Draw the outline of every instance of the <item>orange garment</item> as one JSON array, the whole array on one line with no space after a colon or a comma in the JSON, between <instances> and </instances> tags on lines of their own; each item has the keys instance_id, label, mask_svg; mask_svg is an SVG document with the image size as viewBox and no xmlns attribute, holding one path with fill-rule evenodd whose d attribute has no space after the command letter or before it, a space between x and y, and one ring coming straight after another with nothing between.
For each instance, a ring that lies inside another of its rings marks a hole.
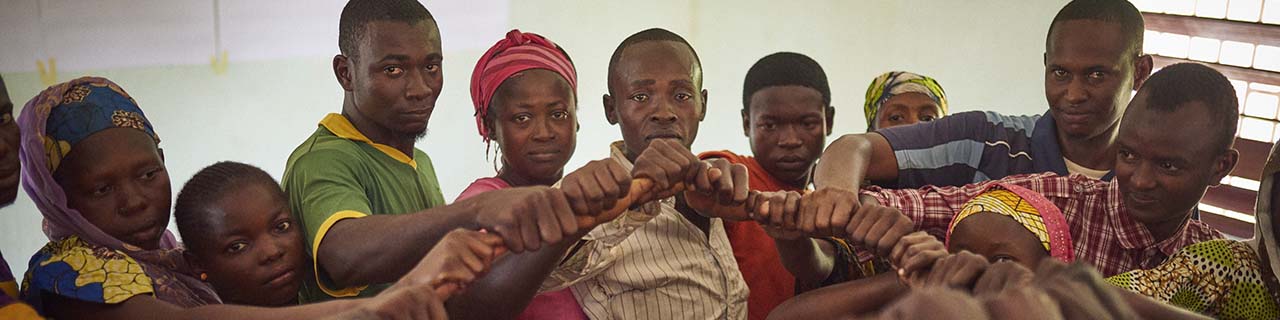
<instances>
[{"instance_id":1,"label":"orange garment","mask_svg":"<svg viewBox=\"0 0 1280 320\"><path fill-rule=\"evenodd\" d=\"M795 279L782 263L774 241L759 224L753 221L732 221L724 220L725 231L742 275L750 291L748 299L748 320L764 320L774 308L795 295ZM699 154L699 159L721 158L731 162L745 165L749 173L749 183L752 190L765 191L801 191L800 188L790 187L774 178L759 165L753 157L740 156L728 151L710 151Z\"/></svg>"}]
</instances>

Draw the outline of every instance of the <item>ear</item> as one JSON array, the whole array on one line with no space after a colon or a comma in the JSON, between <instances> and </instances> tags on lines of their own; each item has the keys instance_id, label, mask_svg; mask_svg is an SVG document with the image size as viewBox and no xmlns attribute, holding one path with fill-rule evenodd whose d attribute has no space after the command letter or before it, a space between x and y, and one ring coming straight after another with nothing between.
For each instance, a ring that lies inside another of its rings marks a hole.
<instances>
[{"instance_id":1,"label":"ear","mask_svg":"<svg viewBox=\"0 0 1280 320\"><path fill-rule=\"evenodd\" d=\"M744 135L749 138L751 135L751 131L750 116L749 107L743 109L740 111L742 119L742 127Z\"/></svg>"},{"instance_id":2,"label":"ear","mask_svg":"<svg viewBox=\"0 0 1280 320\"><path fill-rule=\"evenodd\" d=\"M825 112L826 116L825 118L826 130L825 134L828 136L833 132L834 118L835 114L835 110L834 106L827 106Z\"/></svg>"},{"instance_id":3,"label":"ear","mask_svg":"<svg viewBox=\"0 0 1280 320\"><path fill-rule=\"evenodd\" d=\"M161 159L162 163L165 161L165 157L164 150L165 149L157 147L157 152Z\"/></svg>"},{"instance_id":4,"label":"ear","mask_svg":"<svg viewBox=\"0 0 1280 320\"><path fill-rule=\"evenodd\" d=\"M1219 156L1214 165L1211 180L1210 186L1217 186L1221 184L1221 180L1227 176L1234 168L1237 165L1239 157L1239 152L1234 149L1229 149L1223 154Z\"/></svg>"},{"instance_id":5,"label":"ear","mask_svg":"<svg viewBox=\"0 0 1280 320\"><path fill-rule=\"evenodd\" d=\"M604 111L607 121L612 125L617 125L619 121L618 118L614 97L608 94L604 94L602 97L602 102L604 107Z\"/></svg>"},{"instance_id":6,"label":"ear","mask_svg":"<svg viewBox=\"0 0 1280 320\"><path fill-rule=\"evenodd\" d=\"M341 86L345 91L349 92L353 91L351 68L351 60L346 56L340 54L334 56L332 64L335 76Z\"/></svg>"},{"instance_id":7,"label":"ear","mask_svg":"<svg viewBox=\"0 0 1280 320\"><path fill-rule=\"evenodd\" d=\"M700 110L699 121L705 120L708 92L705 88L701 92L701 97Z\"/></svg>"},{"instance_id":8,"label":"ear","mask_svg":"<svg viewBox=\"0 0 1280 320\"><path fill-rule=\"evenodd\" d=\"M1042 53L1042 65L1046 67L1048 66L1048 63L1047 52L1043 52L1045 53Z\"/></svg>"},{"instance_id":9,"label":"ear","mask_svg":"<svg viewBox=\"0 0 1280 320\"><path fill-rule=\"evenodd\" d=\"M1145 81L1150 75L1153 68L1153 60L1152 56L1145 54L1135 58L1134 65L1134 77L1132 90L1138 90Z\"/></svg>"}]
</instances>

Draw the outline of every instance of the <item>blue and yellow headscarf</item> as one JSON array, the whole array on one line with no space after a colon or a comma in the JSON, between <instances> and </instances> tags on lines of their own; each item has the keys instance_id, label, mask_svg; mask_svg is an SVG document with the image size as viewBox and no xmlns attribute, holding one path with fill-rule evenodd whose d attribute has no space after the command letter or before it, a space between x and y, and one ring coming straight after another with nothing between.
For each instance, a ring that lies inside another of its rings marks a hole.
<instances>
[{"instance_id":1,"label":"blue and yellow headscarf","mask_svg":"<svg viewBox=\"0 0 1280 320\"><path fill-rule=\"evenodd\" d=\"M867 89L864 108L868 129L874 129L879 110L886 101L894 96L905 93L920 93L928 96L937 103L942 115L946 115L948 111L947 101L945 92L935 79L914 73L902 71L892 71L882 74L874 79Z\"/></svg>"},{"instance_id":2,"label":"blue and yellow headscarf","mask_svg":"<svg viewBox=\"0 0 1280 320\"><path fill-rule=\"evenodd\" d=\"M37 106L50 108L45 130L44 142L50 171L55 171L64 157L69 153L73 145L95 133L110 128L132 128L144 131L159 144L159 138L143 112L134 100L118 86L108 81L94 81L97 79L87 78L71 82L72 85L63 92L60 97L50 97L59 101Z\"/></svg>"}]
</instances>

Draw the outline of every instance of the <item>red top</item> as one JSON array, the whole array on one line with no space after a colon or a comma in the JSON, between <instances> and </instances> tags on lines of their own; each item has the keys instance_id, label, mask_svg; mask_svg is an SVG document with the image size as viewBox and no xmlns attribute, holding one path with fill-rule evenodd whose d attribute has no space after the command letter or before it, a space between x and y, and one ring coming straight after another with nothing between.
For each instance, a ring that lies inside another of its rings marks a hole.
<instances>
[{"instance_id":1,"label":"red top","mask_svg":"<svg viewBox=\"0 0 1280 320\"><path fill-rule=\"evenodd\" d=\"M753 221L732 221L724 220L725 231L742 275L750 291L748 299L748 320L764 320L774 308L795 295L795 279L782 263L773 239L764 230L760 225ZM712 151L699 154L700 159L722 158L732 163L744 164L747 168L750 178L749 182L751 190L766 191L801 191L797 188L789 187L775 179L759 165L753 157L740 156L728 151Z\"/></svg>"}]
</instances>

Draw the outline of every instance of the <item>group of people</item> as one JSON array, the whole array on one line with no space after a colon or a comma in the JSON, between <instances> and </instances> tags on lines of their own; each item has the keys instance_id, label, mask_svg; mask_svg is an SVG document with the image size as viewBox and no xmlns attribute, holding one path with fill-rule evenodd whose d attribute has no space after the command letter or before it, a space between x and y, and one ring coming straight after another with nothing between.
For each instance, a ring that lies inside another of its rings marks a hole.
<instances>
[{"instance_id":1,"label":"group of people","mask_svg":"<svg viewBox=\"0 0 1280 320\"><path fill-rule=\"evenodd\" d=\"M976 111L948 114L946 95L936 80L909 72L888 72L872 80L863 109L869 132L844 134L825 147L836 114L826 76L818 62L800 53L778 52L757 60L744 79L741 124L753 154L689 150L704 120L707 106L700 59L691 44L675 33L655 27L623 39L610 58L603 113L624 139L610 144L610 155L579 168L565 168L576 148L579 77L568 52L543 35L512 30L480 57L471 74L470 90L479 138L500 155L496 176L477 179L451 203L443 198L429 154L413 146L425 133L442 84L440 33L432 14L416 0L350 0L342 11L333 73L345 92L341 112L326 115L290 155L281 181L250 164L223 161L199 170L173 198L159 134L127 91L106 78L86 77L51 86L26 103L18 118L0 81L0 200L11 204L20 184L39 208L50 243L30 257L20 288L0 257L0 318L435 319L648 319L1003 318L1280 318L1280 261L1271 202L1279 197L1280 148L1274 149L1261 179L1254 239L1232 241L1198 219L1197 205L1204 192L1232 171L1239 157L1233 146L1239 106L1232 84L1213 68L1191 63L1169 65L1152 74L1152 57L1142 54L1143 18L1127 0L1075 0L1064 6L1050 24L1044 56L1047 112L1023 117ZM172 217L183 242L165 229Z\"/></svg>"}]
</instances>

